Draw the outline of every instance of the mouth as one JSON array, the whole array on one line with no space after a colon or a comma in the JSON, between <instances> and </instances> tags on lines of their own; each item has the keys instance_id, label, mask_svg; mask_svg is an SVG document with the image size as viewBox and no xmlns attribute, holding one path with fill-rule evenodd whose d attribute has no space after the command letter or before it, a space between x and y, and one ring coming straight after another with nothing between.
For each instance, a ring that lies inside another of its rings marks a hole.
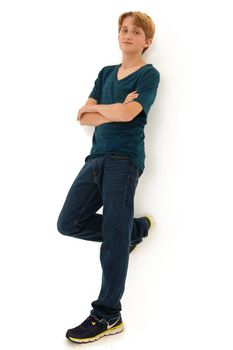
<instances>
[{"instance_id":1,"label":"mouth","mask_svg":"<svg viewBox=\"0 0 233 350\"><path fill-rule=\"evenodd\" d=\"M132 44L131 42L123 42L123 44L133 45Z\"/></svg>"}]
</instances>

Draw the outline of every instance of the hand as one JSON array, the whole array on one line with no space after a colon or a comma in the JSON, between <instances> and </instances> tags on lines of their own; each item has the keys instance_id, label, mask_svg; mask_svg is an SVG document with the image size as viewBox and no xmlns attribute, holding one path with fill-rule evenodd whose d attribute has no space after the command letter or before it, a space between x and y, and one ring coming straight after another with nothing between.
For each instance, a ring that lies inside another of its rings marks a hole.
<instances>
[{"instance_id":1,"label":"hand","mask_svg":"<svg viewBox=\"0 0 233 350\"><path fill-rule=\"evenodd\" d=\"M86 113L86 106L83 106L83 107L79 109L77 116L77 120L79 120L80 121L82 117L83 114Z\"/></svg>"},{"instance_id":2,"label":"hand","mask_svg":"<svg viewBox=\"0 0 233 350\"><path fill-rule=\"evenodd\" d=\"M135 91L134 91L130 93L129 93L123 103L124 104L131 102L140 95Z\"/></svg>"}]
</instances>

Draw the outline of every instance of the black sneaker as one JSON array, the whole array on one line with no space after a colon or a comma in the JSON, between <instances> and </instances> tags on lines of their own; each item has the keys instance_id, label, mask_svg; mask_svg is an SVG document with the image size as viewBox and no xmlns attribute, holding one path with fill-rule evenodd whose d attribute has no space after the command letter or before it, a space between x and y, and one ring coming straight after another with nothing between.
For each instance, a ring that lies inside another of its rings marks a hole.
<instances>
[{"instance_id":1,"label":"black sneaker","mask_svg":"<svg viewBox=\"0 0 233 350\"><path fill-rule=\"evenodd\" d=\"M130 253L136 248L137 244L136 243L134 244L130 244L129 253Z\"/></svg>"},{"instance_id":2,"label":"black sneaker","mask_svg":"<svg viewBox=\"0 0 233 350\"><path fill-rule=\"evenodd\" d=\"M151 230L151 227L153 227L155 222L153 216L149 214L148 214L142 218L145 218L147 220L148 226L148 232L150 228ZM130 253L135 249L138 244L136 243L131 243L129 249L129 253Z\"/></svg>"},{"instance_id":3,"label":"black sneaker","mask_svg":"<svg viewBox=\"0 0 233 350\"><path fill-rule=\"evenodd\" d=\"M104 324L98 321L93 317L89 316L83 323L76 327L67 331L66 336L70 341L77 343L87 343L96 341L100 339L101 337L109 335L113 335L122 332L124 329L124 325L120 316L118 320L110 324Z\"/></svg>"}]
</instances>

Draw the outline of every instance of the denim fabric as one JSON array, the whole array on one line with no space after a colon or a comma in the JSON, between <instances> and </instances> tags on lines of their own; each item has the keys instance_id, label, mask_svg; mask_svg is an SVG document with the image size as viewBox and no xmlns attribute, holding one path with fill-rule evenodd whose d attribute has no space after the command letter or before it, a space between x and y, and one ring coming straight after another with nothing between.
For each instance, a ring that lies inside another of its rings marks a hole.
<instances>
[{"instance_id":1,"label":"denim fabric","mask_svg":"<svg viewBox=\"0 0 233 350\"><path fill-rule=\"evenodd\" d=\"M74 181L68 193L64 204L58 219L57 226L59 232L65 235L91 241L102 242L100 252L100 258L102 269L102 285L98 299L92 302L92 306L91 315L101 322L114 322L120 316L121 306L120 301L124 291L128 265L130 243L140 243L144 237L148 236L148 221L144 218L134 218L134 198L135 192L141 172L132 162L127 156L116 153L109 153L102 156L87 160ZM103 214L96 213L103 205Z\"/></svg>"}]
</instances>

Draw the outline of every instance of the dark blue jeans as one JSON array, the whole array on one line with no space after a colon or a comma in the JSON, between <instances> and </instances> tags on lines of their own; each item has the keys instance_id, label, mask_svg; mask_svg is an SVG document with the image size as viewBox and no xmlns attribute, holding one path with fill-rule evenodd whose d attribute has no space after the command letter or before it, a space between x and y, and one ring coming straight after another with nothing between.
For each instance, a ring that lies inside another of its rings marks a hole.
<instances>
[{"instance_id":1,"label":"dark blue jeans","mask_svg":"<svg viewBox=\"0 0 233 350\"><path fill-rule=\"evenodd\" d=\"M67 195L65 202L58 219L57 227L59 232L66 235L90 241L102 242L100 253L100 258L102 269L102 285L98 299L92 302L93 309L91 311L92 316L102 322L113 322L120 316L121 306L120 301L124 291L128 265L130 243L140 243L144 237L148 236L148 221L144 218L134 218L134 198L135 192L141 172L127 156L116 153L109 153L96 158L88 159L74 181ZM103 205L103 214L96 213Z\"/></svg>"}]
</instances>

